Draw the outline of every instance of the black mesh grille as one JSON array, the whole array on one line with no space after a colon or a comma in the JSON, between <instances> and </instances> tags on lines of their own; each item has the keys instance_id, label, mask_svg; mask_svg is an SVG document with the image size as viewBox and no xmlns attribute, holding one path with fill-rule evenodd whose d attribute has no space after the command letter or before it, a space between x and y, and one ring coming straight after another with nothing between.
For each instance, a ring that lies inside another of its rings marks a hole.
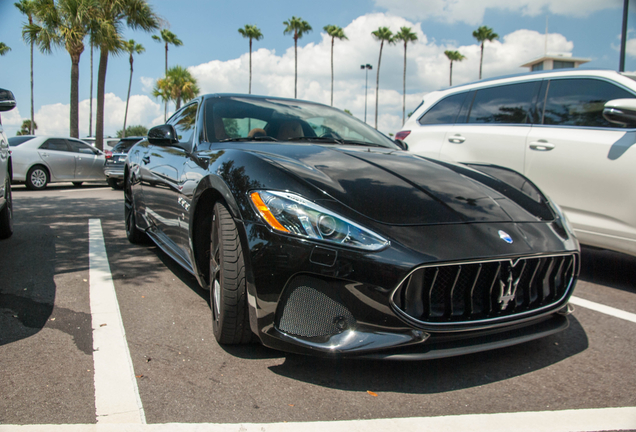
<instances>
[{"instance_id":1,"label":"black mesh grille","mask_svg":"<svg viewBox=\"0 0 636 432\"><path fill-rule=\"evenodd\" d=\"M577 255L561 255L483 262L476 262L422 267L414 271L398 288L393 297L393 301L400 310L415 320L425 323L457 323L505 317L540 309L559 302L566 296L578 273Z\"/></svg>"},{"instance_id":2,"label":"black mesh grille","mask_svg":"<svg viewBox=\"0 0 636 432\"><path fill-rule=\"evenodd\" d=\"M321 337L335 335L355 325L355 318L343 304L325 293L331 291L328 283L322 280L310 277L301 276L296 278L290 286L281 302L277 325L278 329L288 334L305 337Z\"/></svg>"}]
</instances>

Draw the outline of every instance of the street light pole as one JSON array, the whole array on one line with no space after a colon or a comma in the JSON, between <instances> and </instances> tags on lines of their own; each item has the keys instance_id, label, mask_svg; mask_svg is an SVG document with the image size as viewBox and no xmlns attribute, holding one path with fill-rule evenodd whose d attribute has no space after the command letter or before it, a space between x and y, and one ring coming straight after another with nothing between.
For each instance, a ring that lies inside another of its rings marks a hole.
<instances>
[{"instance_id":1,"label":"street light pole","mask_svg":"<svg viewBox=\"0 0 636 432\"><path fill-rule=\"evenodd\" d=\"M365 70L365 113L364 120L366 124L367 118L367 93L368 75L368 71L372 69L372 65L368 64L364 65L360 65L362 66L360 68Z\"/></svg>"}]
</instances>

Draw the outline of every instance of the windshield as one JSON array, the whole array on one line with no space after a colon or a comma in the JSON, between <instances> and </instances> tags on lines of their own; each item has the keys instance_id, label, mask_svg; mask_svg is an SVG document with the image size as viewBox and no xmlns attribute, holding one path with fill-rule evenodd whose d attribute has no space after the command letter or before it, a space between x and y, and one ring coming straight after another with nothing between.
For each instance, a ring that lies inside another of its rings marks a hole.
<instances>
[{"instance_id":1,"label":"windshield","mask_svg":"<svg viewBox=\"0 0 636 432\"><path fill-rule=\"evenodd\" d=\"M34 136L14 136L16 137L12 137L8 138L9 144L11 146L17 146L25 142L34 138L36 137Z\"/></svg>"},{"instance_id":2,"label":"windshield","mask_svg":"<svg viewBox=\"0 0 636 432\"><path fill-rule=\"evenodd\" d=\"M389 138L352 116L339 110L323 105L293 100L242 97L238 96L207 99L205 107L206 130L208 140L212 142L248 140L279 141L296 141L345 144L358 144L394 148L398 148Z\"/></svg>"}]
</instances>

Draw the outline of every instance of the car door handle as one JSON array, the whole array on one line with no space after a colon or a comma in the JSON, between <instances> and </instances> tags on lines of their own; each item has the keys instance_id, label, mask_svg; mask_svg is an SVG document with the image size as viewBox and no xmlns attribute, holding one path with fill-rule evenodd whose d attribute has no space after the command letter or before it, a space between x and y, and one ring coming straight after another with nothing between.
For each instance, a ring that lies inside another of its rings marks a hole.
<instances>
[{"instance_id":1,"label":"car door handle","mask_svg":"<svg viewBox=\"0 0 636 432\"><path fill-rule=\"evenodd\" d=\"M145 156L142 158L142 162L145 164L149 164L150 162L150 158L149 156Z\"/></svg>"},{"instance_id":2,"label":"car door handle","mask_svg":"<svg viewBox=\"0 0 636 432\"><path fill-rule=\"evenodd\" d=\"M459 144L463 143L464 142L466 138L458 134L455 135L449 138L448 141L452 143Z\"/></svg>"},{"instance_id":3,"label":"car door handle","mask_svg":"<svg viewBox=\"0 0 636 432\"><path fill-rule=\"evenodd\" d=\"M540 151L549 151L555 148L555 145L549 143L545 140L541 140L534 142L530 143L530 146L529 146L531 150Z\"/></svg>"}]
</instances>

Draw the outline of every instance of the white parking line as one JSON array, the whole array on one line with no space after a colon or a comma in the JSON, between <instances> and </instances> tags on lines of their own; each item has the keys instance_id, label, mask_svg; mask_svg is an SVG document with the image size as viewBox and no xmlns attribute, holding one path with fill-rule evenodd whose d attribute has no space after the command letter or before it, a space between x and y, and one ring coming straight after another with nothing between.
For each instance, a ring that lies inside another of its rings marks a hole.
<instances>
[{"instance_id":1,"label":"white parking line","mask_svg":"<svg viewBox=\"0 0 636 432\"><path fill-rule=\"evenodd\" d=\"M578 297L572 296L570 299L570 303L605 314L618 318L632 322L636 323L636 314L635 314L611 307L607 306L597 303L586 300Z\"/></svg>"},{"instance_id":2,"label":"white parking line","mask_svg":"<svg viewBox=\"0 0 636 432\"><path fill-rule=\"evenodd\" d=\"M93 332L93 348L96 419L99 424L108 423L145 424L145 416L138 389L114 286L107 257L100 219L89 219L90 304Z\"/></svg>"},{"instance_id":3,"label":"white parking line","mask_svg":"<svg viewBox=\"0 0 636 432\"><path fill-rule=\"evenodd\" d=\"M98 188L93 188L87 189L89 188L84 189L80 188L68 189L60 190L56 191L62 193L81 192L84 192L95 191L99 190L112 189L109 187L96 187Z\"/></svg>"},{"instance_id":4,"label":"white parking line","mask_svg":"<svg viewBox=\"0 0 636 432\"><path fill-rule=\"evenodd\" d=\"M262 423L221 424L207 423L130 424L124 425L105 424L45 425L0 425L0 432L121 432L192 432L295 432L299 430L306 432L419 432L424 431L447 432L467 431L476 432L568 432L577 431L581 432L605 430L619 430L634 429L636 425L636 407L613 408L516 413L488 414L390 419L291 423Z\"/></svg>"}]
</instances>

